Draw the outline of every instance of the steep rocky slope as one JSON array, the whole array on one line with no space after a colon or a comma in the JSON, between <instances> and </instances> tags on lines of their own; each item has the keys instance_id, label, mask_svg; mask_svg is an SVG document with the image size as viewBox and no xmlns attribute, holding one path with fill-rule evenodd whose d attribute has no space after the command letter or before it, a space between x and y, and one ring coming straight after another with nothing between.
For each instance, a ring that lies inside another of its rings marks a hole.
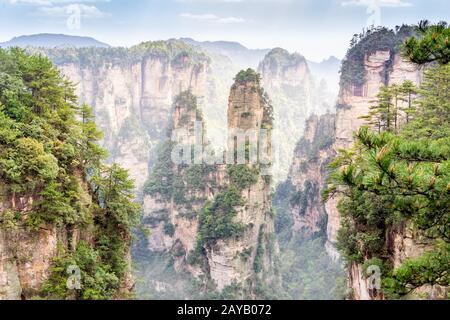
<instances>
[{"instance_id":1,"label":"steep rocky slope","mask_svg":"<svg viewBox=\"0 0 450 320\"><path fill-rule=\"evenodd\" d=\"M280 185L275 196L277 212L281 213L276 220L276 229L282 243L288 243L295 234L305 240L315 233L326 232L326 240L325 247L331 257L336 260L340 257L336 249L337 237L341 222L337 206L340 198L333 197L323 205L321 198L328 174L327 164L338 154L340 149L349 150L354 141L354 132L367 122L362 117L368 114L382 86L401 84L407 79L418 86L422 80L422 71L415 65L404 60L398 52L398 46L404 39L412 34L411 27L402 27L395 31L384 29L372 30L354 39L352 47L349 51L342 67L341 74L340 92L335 115L325 115L321 117L311 117L307 122L304 136L297 145L287 181ZM394 269L400 266L406 259L418 257L426 251L432 249L428 240L419 232L415 231L409 223L403 223L387 230L384 246ZM353 262L348 265L348 285L351 290L351 297L355 299L381 299L385 297L378 291L370 289L370 278L365 275L366 266ZM416 291L427 298L442 297L446 293L439 287L421 288ZM399 108L406 107L406 101L399 101ZM406 121L400 117L400 122Z\"/></svg>"},{"instance_id":2,"label":"steep rocky slope","mask_svg":"<svg viewBox=\"0 0 450 320\"><path fill-rule=\"evenodd\" d=\"M145 188L144 209L144 225L152 230L146 244L151 251L169 252L174 260L175 271L188 273L201 282L200 293L211 295L214 292L228 292L228 298L264 296L266 286L277 281L275 270L277 247L273 232L273 218L271 207L270 179L262 175L263 166L259 164L211 164L174 165L170 158L175 146L167 140L161 150L159 160ZM238 130L253 130L257 132L263 128L270 131L272 124L270 106L263 95L257 74L250 70L238 75L230 93L228 112L228 128L230 137L227 155L233 155L236 151L233 138ZM202 121L193 95L188 92L180 96L175 104L173 120L170 132L182 130L188 134L182 144L190 146L186 151L190 154L190 147L195 138L194 121ZM260 145L260 140L255 140L256 145ZM220 160L228 159L226 155Z\"/></svg>"},{"instance_id":3,"label":"steep rocky slope","mask_svg":"<svg viewBox=\"0 0 450 320\"><path fill-rule=\"evenodd\" d=\"M294 154L294 159L290 169L289 180L295 190L290 200L290 209L294 222L292 228L295 233L300 234L304 237L309 237L314 234L323 232L325 230L327 217L321 195L328 172L327 166L331 160L335 155L334 151L331 147L334 141L335 125L335 116L332 114L326 114L320 117L314 115L308 119L304 136L297 144Z\"/></svg>"},{"instance_id":4,"label":"steep rocky slope","mask_svg":"<svg viewBox=\"0 0 450 320\"><path fill-rule=\"evenodd\" d=\"M313 114L320 115L325 113L332 108L334 101L334 95L328 91L324 84L316 83L309 69L308 63L304 57L297 53L290 54L287 50L279 48L271 50L260 64L258 70L262 76L263 84L271 98L274 108L274 113L275 123L273 135L273 144L275 152L274 167L274 181L279 182L286 179L292 159L295 146L305 130L305 121Z\"/></svg>"},{"instance_id":5,"label":"steep rocky slope","mask_svg":"<svg viewBox=\"0 0 450 320\"><path fill-rule=\"evenodd\" d=\"M152 162L151 156L157 143L162 139L167 125L174 96L189 88L198 97L208 97L209 84L210 59L205 55L180 42L174 41L144 43L129 49L119 48L91 48L46 50L48 55L68 78L77 85L77 94L81 100L93 106L98 126L105 132L104 146L111 152L111 160L121 164L130 170L130 175L136 182L137 190L141 189L148 175L149 166Z\"/></svg>"},{"instance_id":6,"label":"steep rocky slope","mask_svg":"<svg viewBox=\"0 0 450 320\"><path fill-rule=\"evenodd\" d=\"M136 220L140 207L133 202L133 183L128 178L127 172L116 165L110 167L101 164L106 152L96 145L102 134L97 129L89 107L85 105L79 107L73 86L66 81L48 59L40 55L29 55L21 50L0 50L0 77L2 84L0 92L0 299L29 299L33 298L66 299L111 299L127 296L131 288L129 252L131 226ZM70 276L67 272L69 267L79 275L77 288L67 285Z\"/></svg>"}]
</instances>

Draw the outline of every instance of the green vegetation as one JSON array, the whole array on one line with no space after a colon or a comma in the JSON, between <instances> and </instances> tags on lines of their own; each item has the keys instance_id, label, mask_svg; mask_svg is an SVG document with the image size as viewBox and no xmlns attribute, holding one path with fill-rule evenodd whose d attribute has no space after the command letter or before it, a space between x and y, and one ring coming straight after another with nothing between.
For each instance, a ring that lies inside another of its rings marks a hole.
<instances>
[{"instance_id":1,"label":"green vegetation","mask_svg":"<svg viewBox=\"0 0 450 320\"><path fill-rule=\"evenodd\" d=\"M172 238L175 233L175 227L172 223L168 222L167 221L164 225L164 233Z\"/></svg>"},{"instance_id":2,"label":"green vegetation","mask_svg":"<svg viewBox=\"0 0 450 320\"><path fill-rule=\"evenodd\" d=\"M324 248L324 239L320 237L309 239L301 239L294 237L288 244L284 244L280 256L282 281L282 291L278 298L298 300L325 300L344 299L346 287L344 271L338 262L333 262Z\"/></svg>"},{"instance_id":3,"label":"green vegetation","mask_svg":"<svg viewBox=\"0 0 450 320\"><path fill-rule=\"evenodd\" d=\"M408 103L408 111L396 110L395 100L398 98L391 92L399 91L399 87L390 87L383 89L379 96L378 105L372 111L367 119L378 119L375 124L375 132L368 127L362 127L355 135L356 142L351 150L343 151L332 164L333 172L328 190L324 193L325 199L337 193L342 196L339 206L342 221L342 225L338 235L339 248L347 261L367 264L367 260L382 262L387 275L383 284L386 294L390 297L403 297L414 289L426 284L431 285L437 284L448 286L450 279L449 275L450 203L450 96L449 91L450 67L445 58L440 57L441 65L428 66L424 76L424 81L415 98ZM416 233L426 238L432 250L417 259L405 261L401 266L393 270L389 256L386 237L399 225L405 225ZM406 42L407 49L416 52L416 58L428 45L429 40L427 36L418 40L410 40ZM436 40L448 33L448 29L437 26L428 28L434 31ZM395 124L396 113L409 120L402 127ZM439 48L433 56L442 53ZM401 87L411 87L409 83Z\"/></svg>"},{"instance_id":4,"label":"green vegetation","mask_svg":"<svg viewBox=\"0 0 450 320\"><path fill-rule=\"evenodd\" d=\"M419 22L418 31L421 36L420 40L413 37L407 40L403 49L404 56L413 62L420 64L435 62L443 64L448 64L450 61L450 42L449 44L450 31L447 22L441 22L436 25L431 25L427 20Z\"/></svg>"},{"instance_id":5,"label":"green vegetation","mask_svg":"<svg viewBox=\"0 0 450 320\"><path fill-rule=\"evenodd\" d=\"M264 244L263 244L265 232L265 226L263 223L260 227L258 235L258 240L256 253L253 266L254 271L256 274L260 273L263 269L264 249Z\"/></svg>"},{"instance_id":6,"label":"green vegetation","mask_svg":"<svg viewBox=\"0 0 450 320\"><path fill-rule=\"evenodd\" d=\"M415 289L425 284L436 284L446 287L450 287L450 278L448 274L449 270L450 252L450 248L447 242L447 245L442 244L434 251L428 252L416 259L410 259L404 262L399 268L383 281L384 291L388 298L395 299L408 295L410 293Z\"/></svg>"},{"instance_id":7,"label":"green vegetation","mask_svg":"<svg viewBox=\"0 0 450 320\"><path fill-rule=\"evenodd\" d=\"M197 251L200 252L205 245L213 245L217 240L227 238L241 236L246 227L241 224L233 221L236 214L236 207L244 205L241 194L241 190L233 186L231 186L216 195L212 203L207 203L199 215L199 227L197 235Z\"/></svg>"},{"instance_id":8,"label":"green vegetation","mask_svg":"<svg viewBox=\"0 0 450 320\"><path fill-rule=\"evenodd\" d=\"M235 85L244 83L249 82L253 82L257 85L259 86L261 79L261 75L252 69L250 67L249 69L240 71L236 76L234 80L235 80Z\"/></svg>"},{"instance_id":9,"label":"green vegetation","mask_svg":"<svg viewBox=\"0 0 450 320\"><path fill-rule=\"evenodd\" d=\"M246 165L228 165L227 171L231 184L237 186L241 190L247 189L258 181L259 175L259 171L256 167L252 168Z\"/></svg>"},{"instance_id":10,"label":"green vegetation","mask_svg":"<svg viewBox=\"0 0 450 320\"><path fill-rule=\"evenodd\" d=\"M288 68L292 66L297 66L302 63L306 63L306 59L301 55L297 53L290 54L287 50L280 48L275 48L270 51L264 58L264 63L268 65L272 73L276 74L278 70L283 71Z\"/></svg>"},{"instance_id":11,"label":"green vegetation","mask_svg":"<svg viewBox=\"0 0 450 320\"><path fill-rule=\"evenodd\" d=\"M292 230L294 225L291 202L295 198L298 193L296 189L289 180L279 185L273 198L273 205L276 211L275 218L275 230L280 248L280 272L282 279L282 288L277 298L298 300L311 299L343 299L345 295L345 274L340 262L334 262L327 253L324 246L326 239L326 223L321 224L321 231L307 238L302 234Z\"/></svg>"},{"instance_id":12,"label":"green vegetation","mask_svg":"<svg viewBox=\"0 0 450 320\"><path fill-rule=\"evenodd\" d=\"M128 263L126 257L131 238L130 229L138 217L139 206L133 202L133 182L128 179L128 173L116 165L108 167L101 164L107 153L96 144L103 136L96 128L91 110L87 105L78 106L74 91L74 86L64 78L48 59L40 55L28 55L21 49L0 50L0 182L13 208L8 218L2 214L1 226L22 225L31 232L47 225L63 226L69 235L76 229L89 232L89 242L80 241L74 248L62 248L55 259L54 266L42 293L43 298L109 299L116 295L123 284ZM69 292L66 286L67 274L64 268L70 263L79 265L81 272L81 291ZM31 209L23 215L18 207L18 197L32 197Z\"/></svg>"},{"instance_id":13,"label":"green vegetation","mask_svg":"<svg viewBox=\"0 0 450 320\"><path fill-rule=\"evenodd\" d=\"M171 155L172 149L172 144L169 140L165 143L159 145L157 152L157 158L155 166L154 166L151 174L144 187L144 193L149 195L153 195L158 194L168 199L172 196L173 188L173 176Z\"/></svg>"},{"instance_id":14,"label":"green vegetation","mask_svg":"<svg viewBox=\"0 0 450 320\"><path fill-rule=\"evenodd\" d=\"M169 40L167 41L154 41L144 42L138 45L128 48L119 47L103 48L88 47L82 48L38 49L43 53L48 56L51 61L58 65L73 63L85 67L99 68L106 63L121 66L127 66L135 63L139 63L148 58L157 58L169 63L174 67L190 65L200 68L204 65L209 63L209 58L203 53L179 40Z\"/></svg>"},{"instance_id":15,"label":"green vegetation","mask_svg":"<svg viewBox=\"0 0 450 320\"><path fill-rule=\"evenodd\" d=\"M400 85L382 86L377 96L376 104L370 107L371 112L367 115L360 118L367 120L367 124L377 129L378 133L385 131L398 133L401 118L404 117L407 124L409 123L415 112L415 106L413 105L413 101L417 94L418 90L411 81L407 80ZM401 102L408 104L406 107L401 108Z\"/></svg>"},{"instance_id":16,"label":"green vegetation","mask_svg":"<svg viewBox=\"0 0 450 320\"><path fill-rule=\"evenodd\" d=\"M405 39L413 35L416 31L414 27L404 25L400 27L397 27L395 31L384 27L369 28L361 33L354 35L350 43L350 47L342 63L341 72L341 88L350 88L350 86L362 86L365 81L366 73L364 63L366 55L370 55L378 51L391 51L391 60L394 55L399 52L400 46Z\"/></svg>"},{"instance_id":17,"label":"green vegetation","mask_svg":"<svg viewBox=\"0 0 450 320\"><path fill-rule=\"evenodd\" d=\"M43 294L50 299L70 299L101 300L110 299L115 296L120 285L120 280L108 264L103 263L100 253L84 242L80 242L78 246L74 252L69 253L61 249L61 251L58 255L51 270L52 276L43 286ZM68 275L67 271L70 266L79 266L81 274L82 290L68 290L67 285Z\"/></svg>"}]
</instances>

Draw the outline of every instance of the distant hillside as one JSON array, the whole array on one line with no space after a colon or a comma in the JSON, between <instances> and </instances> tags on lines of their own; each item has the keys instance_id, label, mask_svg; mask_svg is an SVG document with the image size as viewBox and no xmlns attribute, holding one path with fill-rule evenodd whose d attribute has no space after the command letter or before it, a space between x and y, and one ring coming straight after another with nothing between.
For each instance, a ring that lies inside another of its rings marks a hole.
<instances>
[{"instance_id":1,"label":"distant hillside","mask_svg":"<svg viewBox=\"0 0 450 320\"><path fill-rule=\"evenodd\" d=\"M77 48L86 47L109 47L109 45L96 40L94 38L88 37L74 36L59 34L37 34L33 35L27 35L23 36L15 37L9 41L0 43L0 47L43 47L47 48L66 47L73 47Z\"/></svg>"},{"instance_id":2,"label":"distant hillside","mask_svg":"<svg viewBox=\"0 0 450 320\"><path fill-rule=\"evenodd\" d=\"M311 73L317 82L320 82L322 79L326 81L328 86L328 89L336 93L339 91L339 73L341 64L341 60L333 56L328 57L330 58L324 60L321 62L316 62L308 61L308 65Z\"/></svg>"},{"instance_id":3,"label":"distant hillside","mask_svg":"<svg viewBox=\"0 0 450 320\"><path fill-rule=\"evenodd\" d=\"M236 42L220 41L208 41L202 42L196 41L190 38L181 38L180 40L190 45L199 47L204 50L213 53L223 55L228 57L237 65L241 68L252 68L256 69L259 63L263 60L265 56L271 49L249 49L241 44Z\"/></svg>"}]
</instances>

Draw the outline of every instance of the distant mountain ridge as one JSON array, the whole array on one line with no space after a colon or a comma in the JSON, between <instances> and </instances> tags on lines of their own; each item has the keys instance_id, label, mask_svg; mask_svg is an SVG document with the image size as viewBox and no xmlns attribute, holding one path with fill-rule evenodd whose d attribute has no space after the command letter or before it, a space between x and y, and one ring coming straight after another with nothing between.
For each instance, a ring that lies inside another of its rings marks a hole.
<instances>
[{"instance_id":1,"label":"distant mountain ridge","mask_svg":"<svg viewBox=\"0 0 450 320\"><path fill-rule=\"evenodd\" d=\"M309 68L315 79L317 81L325 80L329 87L328 89L337 94L339 90L339 73L341 64L341 60L334 56L330 56L329 58L324 60L320 62L307 61Z\"/></svg>"},{"instance_id":2,"label":"distant mountain ridge","mask_svg":"<svg viewBox=\"0 0 450 320\"><path fill-rule=\"evenodd\" d=\"M271 49L250 49L237 42L223 41L197 41L191 38L180 38L180 40L192 46L198 47L206 51L217 54L223 55L228 57L236 64L241 68L252 68L256 69L259 63L264 59L265 55L271 51Z\"/></svg>"},{"instance_id":3,"label":"distant mountain ridge","mask_svg":"<svg viewBox=\"0 0 450 320\"><path fill-rule=\"evenodd\" d=\"M71 47L79 48L84 47L100 47L104 48L111 47L107 44L99 41L91 37L78 36L74 36L61 34L57 34L41 33L43 34L27 35L15 37L9 41L0 43L0 47L42 47L46 48Z\"/></svg>"}]
</instances>

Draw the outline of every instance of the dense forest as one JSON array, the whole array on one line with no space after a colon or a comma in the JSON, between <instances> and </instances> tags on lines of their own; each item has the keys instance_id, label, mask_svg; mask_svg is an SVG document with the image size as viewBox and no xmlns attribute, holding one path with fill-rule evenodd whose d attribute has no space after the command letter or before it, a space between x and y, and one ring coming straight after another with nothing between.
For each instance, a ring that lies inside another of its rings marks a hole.
<instances>
[{"instance_id":1,"label":"dense forest","mask_svg":"<svg viewBox=\"0 0 450 320\"><path fill-rule=\"evenodd\" d=\"M55 227L65 231L68 239L61 239L50 273L40 292L34 292L32 298L64 299L68 298L85 299L109 299L127 295L125 282L129 272L128 250L131 239L130 227L137 222L140 207L133 202L133 182L128 179L127 171L115 164L107 166L102 163L107 153L96 144L102 137L95 124L91 109L86 105L79 105L74 92L74 85L64 78L48 59L41 55L30 55L20 49L0 50L0 183L9 205L0 217L1 228L11 233L35 234L42 229ZM68 266L78 266L80 273L80 290L72 290L66 285ZM30 198L28 207L20 206L19 199ZM82 235L74 238L75 233Z\"/></svg>"}]
</instances>

